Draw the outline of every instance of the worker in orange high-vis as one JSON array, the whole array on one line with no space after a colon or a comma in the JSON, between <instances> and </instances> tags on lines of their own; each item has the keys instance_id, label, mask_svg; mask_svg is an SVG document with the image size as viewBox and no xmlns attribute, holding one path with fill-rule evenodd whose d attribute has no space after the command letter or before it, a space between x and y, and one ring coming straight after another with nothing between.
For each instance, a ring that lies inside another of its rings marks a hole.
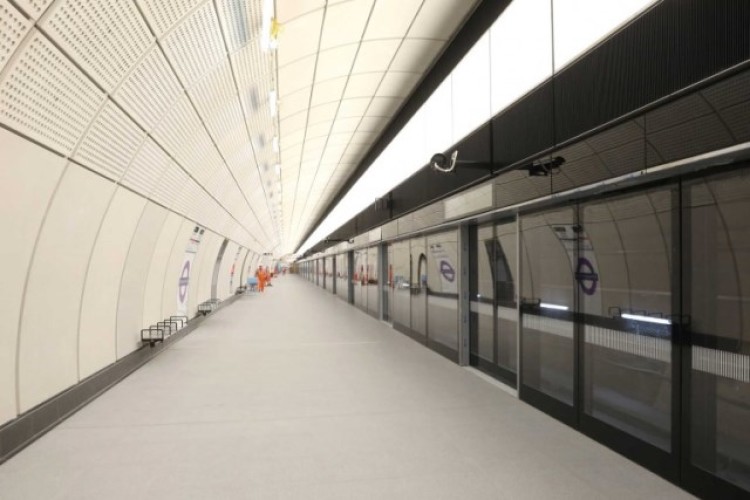
<instances>
[{"instance_id":1,"label":"worker in orange high-vis","mask_svg":"<svg viewBox=\"0 0 750 500\"><path fill-rule=\"evenodd\" d=\"M255 274L255 275L258 280L258 289L260 292L264 292L267 277L265 272L263 266L259 266Z\"/></svg>"}]
</instances>

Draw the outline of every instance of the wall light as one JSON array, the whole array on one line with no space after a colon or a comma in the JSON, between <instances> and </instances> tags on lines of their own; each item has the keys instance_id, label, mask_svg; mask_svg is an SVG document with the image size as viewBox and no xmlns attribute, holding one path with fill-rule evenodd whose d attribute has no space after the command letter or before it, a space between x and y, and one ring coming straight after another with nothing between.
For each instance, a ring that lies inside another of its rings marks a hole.
<instances>
[{"instance_id":1,"label":"wall light","mask_svg":"<svg viewBox=\"0 0 750 500\"><path fill-rule=\"evenodd\" d=\"M553 304L548 303L540 302L540 307L543 308L557 310L563 310L567 311L569 309L568 306Z\"/></svg>"},{"instance_id":2,"label":"wall light","mask_svg":"<svg viewBox=\"0 0 750 500\"><path fill-rule=\"evenodd\" d=\"M669 319L653 317L634 314L623 313L620 317L627 319L645 322L665 325L669 325L672 323Z\"/></svg>"}]
</instances>

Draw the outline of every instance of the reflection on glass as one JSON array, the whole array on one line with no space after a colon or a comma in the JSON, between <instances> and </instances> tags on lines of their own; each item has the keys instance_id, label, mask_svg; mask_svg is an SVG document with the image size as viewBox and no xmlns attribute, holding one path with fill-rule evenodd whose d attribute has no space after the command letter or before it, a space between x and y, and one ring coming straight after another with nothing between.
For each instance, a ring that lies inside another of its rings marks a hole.
<instances>
[{"instance_id":1,"label":"reflection on glass","mask_svg":"<svg viewBox=\"0 0 750 500\"><path fill-rule=\"evenodd\" d=\"M522 309L522 356L523 362L522 381L525 386L545 394L572 406L574 398L574 345L573 340L574 324L571 312L550 310L539 307L540 302L567 306L572 311L574 304L574 284L571 263L575 256L576 235L573 209L566 208L537 215L525 216L521 218L522 268L522 296L525 303Z\"/></svg>"},{"instance_id":2,"label":"reflection on glass","mask_svg":"<svg viewBox=\"0 0 750 500\"><path fill-rule=\"evenodd\" d=\"M428 337L430 341L437 342L448 347L454 351L458 351L458 284L459 274L457 270L458 256L458 249L457 230L447 232L429 236L427 240L427 279L428 327Z\"/></svg>"},{"instance_id":3,"label":"reflection on glass","mask_svg":"<svg viewBox=\"0 0 750 500\"><path fill-rule=\"evenodd\" d=\"M474 261L471 288L470 307L472 315L471 326L471 347L472 363L482 365L495 363L495 346L493 308L494 302L494 294L493 285L494 277L492 263L495 259L494 226L491 224L477 227L475 241L472 246L473 250L472 260Z\"/></svg>"},{"instance_id":4,"label":"reflection on glass","mask_svg":"<svg viewBox=\"0 0 750 500\"><path fill-rule=\"evenodd\" d=\"M689 302L691 338L691 458L693 464L750 492L750 343L746 326L750 324L750 220L747 215L750 211L750 173L745 171L695 182L685 188L685 220L689 221L688 254L691 260L685 263Z\"/></svg>"},{"instance_id":5,"label":"reflection on glass","mask_svg":"<svg viewBox=\"0 0 750 500\"><path fill-rule=\"evenodd\" d=\"M662 189L583 205L581 209L581 225L578 229L579 252L576 268L581 307L584 317L584 412L668 452L671 447L671 407L672 385L671 344L671 280L670 265L673 193L671 189Z\"/></svg>"},{"instance_id":6,"label":"reflection on glass","mask_svg":"<svg viewBox=\"0 0 750 500\"><path fill-rule=\"evenodd\" d=\"M349 284L347 254L343 253L336 256L336 278L337 282L336 291L336 295L346 300L348 299L348 282Z\"/></svg>"},{"instance_id":7,"label":"reflection on glass","mask_svg":"<svg viewBox=\"0 0 750 500\"><path fill-rule=\"evenodd\" d=\"M425 239L422 237L410 240L410 251L412 263L411 294L411 329L417 333L426 336L427 318L427 263Z\"/></svg>"},{"instance_id":8,"label":"reflection on glass","mask_svg":"<svg viewBox=\"0 0 750 500\"><path fill-rule=\"evenodd\" d=\"M517 342L518 332L517 328L518 318L516 291L514 277L517 267L517 226L515 222L499 224L496 227L494 267L495 284L494 288L497 301L497 365L515 375L517 369Z\"/></svg>"},{"instance_id":9,"label":"reflection on glass","mask_svg":"<svg viewBox=\"0 0 750 500\"><path fill-rule=\"evenodd\" d=\"M404 327L410 327L411 320L410 315L410 305L411 297L410 292L411 284L410 279L411 273L410 244L408 240L394 243L391 246L393 253L392 259L393 273L392 280L393 296L392 307L393 315L392 319L395 324Z\"/></svg>"},{"instance_id":10,"label":"reflection on glass","mask_svg":"<svg viewBox=\"0 0 750 500\"><path fill-rule=\"evenodd\" d=\"M354 273L352 278L354 298L354 304L366 310L367 306L367 275L366 271L367 263L367 249L362 250L356 250L353 252L354 260Z\"/></svg>"},{"instance_id":11,"label":"reflection on glass","mask_svg":"<svg viewBox=\"0 0 750 500\"><path fill-rule=\"evenodd\" d=\"M367 292L367 308L369 313L377 317L379 313L379 282L378 275L379 277L378 255L379 251L378 247L372 247L367 250L367 258L366 275L365 279Z\"/></svg>"}]
</instances>

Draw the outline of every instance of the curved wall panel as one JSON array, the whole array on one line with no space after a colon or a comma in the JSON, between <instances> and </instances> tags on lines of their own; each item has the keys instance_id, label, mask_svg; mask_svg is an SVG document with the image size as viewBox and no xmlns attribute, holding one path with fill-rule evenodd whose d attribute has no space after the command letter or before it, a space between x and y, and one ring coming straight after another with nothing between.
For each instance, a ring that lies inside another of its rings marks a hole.
<instances>
[{"instance_id":1,"label":"curved wall panel","mask_svg":"<svg viewBox=\"0 0 750 500\"><path fill-rule=\"evenodd\" d=\"M68 165L42 228L33 258L27 285L19 338L18 381L19 412L25 411L78 381L77 359L78 321L86 269L99 226L115 186L101 177L75 165Z\"/></svg>"},{"instance_id":2,"label":"curved wall panel","mask_svg":"<svg viewBox=\"0 0 750 500\"><path fill-rule=\"evenodd\" d=\"M238 285L236 284L237 278L234 274L234 271L238 271L236 262L239 255L239 246L235 243L230 241L227 246L221 263L218 277L217 290L217 298L224 300L233 294L234 290Z\"/></svg>"},{"instance_id":3,"label":"curved wall panel","mask_svg":"<svg viewBox=\"0 0 750 500\"><path fill-rule=\"evenodd\" d=\"M118 359L137 349L140 345L140 330L143 326L143 307L146 281L156 242L160 234L168 212L161 207L152 203L148 203L144 210L130 245L120 287L118 302L117 319L117 355Z\"/></svg>"},{"instance_id":4,"label":"curved wall panel","mask_svg":"<svg viewBox=\"0 0 750 500\"><path fill-rule=\"evenodd\" d=\"M3 242L0 246L0 275L4 284L0 287L0 316L4 319L0 325L0 424L15 417L17 413L15 391L18 326L23 290L34 245L51 197L63 171L66 160L0 128L0 148L3 152L3 159L0 163L0 224L3 229Z\"/></svg>"},{"instance_id":5,"label":"curved wall panel","mask_svg":"<svg viewBox=\"0 0 750 500\"><path fill-rule=\"evenodd\" d=\"M178 230L167 261L166 268L162 290L162 305L161 316L166 317L179 314L177 310L178 306L178 290L181 267L185 254L185 249L196 225L193 221L183 219Z\"/></svg>"},{"instance_id":6,"label":"curved wall panel","mask_svg":"<svg viewBox=\"0 0 750 500\"><path fill-rule=\"evenodd\" d=\"M155 247L150 265L144 296L142 325L150 325L169 316L162 315L163 307L162 302L164 285L168 275L171 279L170 271L174 275L180 270L168 268L170 253L178 236L183 218L173 213L169 213L164 224Z\"/></svg>"},{"instance_id":7,"label":"curved wall panel","mask_svg":"<svg viewBox=\"0 0 750 500\"><path fill-rule=\"evenodd\" d=\"M119 188L116 192L101 226L91 257L86 278L80 316L79 337L79 378L83 379L116 360L116 331L119 289L130 243L132 239L147 200L125 189Z\"/></svg>"},{"instance_id":8,"label":"curved wall panel","mask_svg":"<svg viewBox=\"0 0 750 500\"><path fill-rule=\"evenodd\" d=\"M195 268L193 278L199 278L196 280L197 288L197 296L199 299L198 303L211 299L211 291L214 271L219 251L224 241L223 237L219 236L212 232L206 231L204 238L205 247L201 249L206 251L199 266Z\"/></svg>"},{"instance_id":9,"label":"curved wall panel","mask_svg":"<svg viewBox=\"0 0 750 500\"><path fill-rule=\"evenodd\" d=\"M188 316L193 318L197 313L197 307L200 303L210 299L211 280L216 257L222 242L223 238L210 231L205 230L196 256L193 262L189 285L188 298ZM201 287L201 278L205 275L205 286Z\"/></svg>"}]
</instances>

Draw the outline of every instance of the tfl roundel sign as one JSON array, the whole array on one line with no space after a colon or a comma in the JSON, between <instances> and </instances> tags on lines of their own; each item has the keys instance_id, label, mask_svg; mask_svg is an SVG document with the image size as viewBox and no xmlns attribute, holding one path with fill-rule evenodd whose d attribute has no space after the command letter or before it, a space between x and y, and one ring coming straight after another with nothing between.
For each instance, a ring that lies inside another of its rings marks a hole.
<instances>
[{"instance_id":1,"label":"tfl roundel sign","mask_svg":"<svg viewBox=\"0 0 750 500\"><path fill-rule=\"evenodd\" d=\"M180 302L184 302L187 295L189 281L190 269L190 262L188 259L184 264L181 272L178 284L179 298Z\"/></svg>"},{"instance_id":2,"label":"tfl roundel sign","mask_svg":"<svg viewBox=\"0 0 750 500\"><path fill-rule=\"evenodd\" d=\"M455 271L449 262L445 260L441 260L439 266L440 272L445 279L449 282L453 282L455 279Z\"/></svg>"}]
</instances>

